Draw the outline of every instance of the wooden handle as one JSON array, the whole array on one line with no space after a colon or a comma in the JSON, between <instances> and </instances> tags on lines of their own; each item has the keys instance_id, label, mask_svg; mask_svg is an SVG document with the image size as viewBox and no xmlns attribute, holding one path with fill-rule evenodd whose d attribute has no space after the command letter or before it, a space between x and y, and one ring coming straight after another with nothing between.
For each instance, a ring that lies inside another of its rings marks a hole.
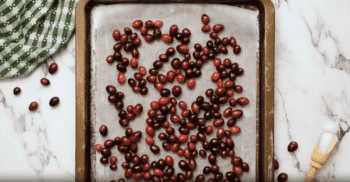
<instances>
[{"instance_id":1,"label":"wooden handle","mask_svg":"<svg viewBox=\"0 0 350 182\"><path fill-rule=\"evenodd\" d=\"M306 177L305 182L311 182L315 179L317 171L317 169L311 166L310 169L306 175Z\"/></svg>"}]
</instances>

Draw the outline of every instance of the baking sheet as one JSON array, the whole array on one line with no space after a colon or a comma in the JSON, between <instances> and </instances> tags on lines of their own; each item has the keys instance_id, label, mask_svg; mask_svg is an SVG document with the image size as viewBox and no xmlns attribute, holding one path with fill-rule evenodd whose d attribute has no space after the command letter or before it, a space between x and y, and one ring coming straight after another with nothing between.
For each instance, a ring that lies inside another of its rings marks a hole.
<instances>
[{"instance_id":1,"label":"baking sheet","mask_svg":"<svg viewBox=\"0 0 350 182\"><path fill-rule=\"evenodd\" d=\"M246 106L235 106L234 109L242 109L244 113L243 118L238 120L236 125L242 128L242 133L231 137L235 143L235 153L248 163L250 168L249 172L245 172L241 178L244 181L253 181L256 177L256 127L257 111L256 107L257 93L257 71L259 31L258 26L258 10L250 10L227 5L184 4L148 5L121 4L119 5L99 5L94 7L91 13L91 58L91 122L93 130L91 144L102 143L107 139L113 139L117 136L123 136L125 128L119 125L118 111L107 100L108 94L105 89L106 85L115 85L117 90L125 93L124 108L128 105L142 104L144 110L142 114L131 121L129 126L136 131L143 131L143 136L138 146L138 155L146 154L150 155L150 161L157 160L168 155L174 156L175 164L175 173L186 173L178 168L177 162L185 158L171 152L166 152L161 146L161 141L155 136L155 143L162 149L158 155L152 155L148 145L144 142L147 112L150 108L149 103L154 100L158 100L160 96L152 84L147 83L149 93L145 96L133 93L130 87L125 83L121 86L117 81L118 72L115 67L117 63L109 64L105 61L106 57L114 52L112 48L116 42L111 35L113 30L118 29L122 32L124 27L128 26L140 36L139 32L131 27L132 21L138 19L145 20L163 20L163 25L160 30L165 33L169 31L169 27L173 24L177 24L180 30L187 27L192 31L191 40L189 45L191 54L194 50L193 45L199 42L203 47L209 38L209 34L201 31L202 23L199 19L203 13L208 14L211 19L210 25L220 23L225 25L225 29L218 36L223 37L234 36L242 49L240 55L233 55L231 46L227 55L219 54L220 59L228 58L237 63L245 70L245 74L235 79L236 85L243 85L243 93L236 93L232 98L248 97L250 104ZM204 93L207 88L217 88L210 78L215 69L210 61L202 66L202 76L196 80L196 87L192 90L187 89L186 85L175 82L166 84L165 88L171 89L173 85L177 84L182 86L183 91L181 96L177 98L178 102L182 100L190 106L198 95L202 95L208 101ZM93 180L104 181L116 180L124 176L124 169L120 166L124 159L124 154L119 152L114 146L111 150L113 156L118 156L118 170L114 171L110 170L108 165L102 165L99 161L101 154L92 151L92 172ZM169 46L176 47L179 43L176 39L173 44L165 45L161 40L157 40L152 43L146 43L143 39L140 49L139 66L144 66L149 70L152 66L153 62L158 59L158 55L164 53ZM220 171L224 174L228 171L232 171L232 165L229 157L223 159L219 156L217 163L220 164ZM196 156L197 168L194 172L194 179L197 174L201 173L204 166L210 165L207 159ZM99 134L98 127L103 124L109 128L108 136L104 137ZM133 74L138 71L128 66L126 74L126 78L133 78ZM170 60L168 64L164 64L159 73L164 74L171 69ZM176 57L182 60L183 56L177 53L169 59L171 60ZM123 57L131 58L131 54L121 51ZM207 141L216 136L216 131L207 137ZM175 135L179 134L177 125L170 123L176 130ZM220 113L230 105L221 105ZM165 132L163 128L156 131L156 136L161 132ZM202 149L201 143L197 142L197 150ZM206 175L206 180L210 178L212 174ZM193 130L189 134L195 134L197 130ZM182 144L180 148L186 148L186 144ZM212 125L212 119L206 123ZM203 117L203 111L198 116ZM176 113L180 114L180 108Z\"/></svg>"}]
</instances>

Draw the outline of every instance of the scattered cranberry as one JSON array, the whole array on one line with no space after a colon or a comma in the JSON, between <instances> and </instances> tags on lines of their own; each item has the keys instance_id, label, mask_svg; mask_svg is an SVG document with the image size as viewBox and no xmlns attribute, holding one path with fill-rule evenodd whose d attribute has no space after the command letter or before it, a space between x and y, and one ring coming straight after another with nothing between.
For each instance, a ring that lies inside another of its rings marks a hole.
<instances>
[{"instance_id":1,"label":"scattered cranberry","mask_svg":"<svg viewBox=\"0 0 350 182\"><path fill-rule=\"evenodd\" d=\"M201 30L204 32L209 32L211 29L210 25L206 25L208 24L204 25L203 25Z\"/></svg>"},{"instance_id":2,"label":"scattered cranberry","mask_svg":"<svg viewBox=\"0 0 350 182\"><path fill-rule=\"evenodd\" d=\"M58 65L56 63L52 63L49 67L49 73L52 74L56 72L58 68Z\"/></svg>"},{"instance_id":3,"label":"scattered cranberry","mask_svg":"<svg viewBox=\"0 0 350 182\"><path fill-rule=\"evenodd\" d=\"M166 34L162 34L161 38L164 43L172 43L173 41L173 37L170 36L172 35Z\"/></svg>"},{"instance_id":4,"label":"scattered cranberry","mask_svg":"<svg viewBox=\"0 0 350 182\"><path fill-rule=\"evenodd\" d=\"M288 180L288 175L285 173L280 173L277 178L278 182L284 182Z\"/></svg>"},{"instance_id":5,"label":"scattered cranberry","mask_svg":"<svg viewBox=\"0 0 350 182\"><path fill-rule=\"evenodd\" d=\"M294 141L290 142L290 144L288 146L288 151L291 152L295 152L293 151L297 150L298 146L298 143Z\"/></svg>"},{"instance_id":6,"label":"scattered cranberry","mask_svg":"<svg viewBox=\"0 0 350 182\"><path fill-rule=\"evenodd\" d=\"M205 14L203 14L201 18L202 23L204 24L208 24L210 20L209 16Z\"/></svg>"},{"instance_id":7,"label":"scattered cranberry","mask_svg":"<svg viewBox=\"0 0 350 182\"><path fill-rule=\"evenodd\" d=\"M18 95L21 91L22 90L18 87L15 87L13 91L14 96L15 95Z\"/></svg>"},{"instance_id":8,"label":"scattered cranberry","mask_svg":"<svg viewBox=\"0 0 350 182\"><path fill-rule=\"evenodd\" d=\"M96 152L97 151L101 151L102 150L102 146L100 144L96 144L95 147Z\"/></svg>"},{"instance_id":9,"label":"scattered cranberry","mask_svg":"<svg viewBox=\"0 0 350 182\"><path fill-rule=\"evenodd\" d=\"M279 164L277 160L274 159L274 168L276 171L279 167Z\"/></svg>"}]
</instances>

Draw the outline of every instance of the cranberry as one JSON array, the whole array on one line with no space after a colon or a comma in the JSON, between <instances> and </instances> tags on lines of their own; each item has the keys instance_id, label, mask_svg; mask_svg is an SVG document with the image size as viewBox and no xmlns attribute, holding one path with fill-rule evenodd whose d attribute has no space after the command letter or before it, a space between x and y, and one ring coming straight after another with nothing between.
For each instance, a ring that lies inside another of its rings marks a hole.
<instances>
[{"instance_id":1,"label":"cranberry","mask_svg":"<svg viewBox=\"0 0 350 182\"><path fill-rule=\"evenodd\" d=\"M126 77L125 77L124 73L120 72L118 75L117 79L118 83L124 83L126 81Z\"/></svg>"},{"instance_id":2,"label":"cranberry","mask_svg":"<svg viewBox=\"0 0 350 182\"><path fill-rule=\"evenodd\" d=\"M145 23L145 26L148 28L154 28L154 24L153 21L149 20L148 19Z\"/></svg>"},{"instance_id":3,"label":"cranberry","mask_svg":"<svg viewBox=\"0 0 350 182\"><path fill-rule=\"evenodd\" d=\"M186 79L183 75L180 74L176 76L176 80L180 83L184 83Z\"/></svg>"},{"instance_id":4,"label":"cranberry","mask_svg":"<svg viewBox=\"0 0 350 182\"><path fill-rule=\"evenodd\" d=\"M172 157L168 155L165 157L165 162L169 167L172 166L173 166L174 162Z\"/></svg>"},{"instance_id":5,"label":"cranberry","mask_svg":"<svg viewBox=\"0 0 350 182\"><path fill-rule=\"evenodd\" d=\"M293 151L297 150L298 146L298 143L294 141L290 142L290 144L288 146L288 151L291 152L295 152Z\"/></svg>"},{"instance_id":6,"label":"cranberry","mask_svg":"<svg viewBox=\"0 0 350 182\"><path fill-rule=\"evenodd\" d=\"M169 56L171 56L175 54L175 49L173 47L169 47L166 51L166 55ZM163 33L163 35L164 35L164 34Z\"/></svg>"},{"instance_id":7,"label":"cranberry","mask_svg":"<svg viewBox=\"0 0 350 182\"><path fill-rule=\"evenodd\" d=\"M242 98L238 98L237 101L240 105L245 105L249 103L249 100L245 97L240 97Z\"/></svg>"},{"instance_id":8,"label":"cranberry","mask_svg":"<svg viewBox=\"0 0 350 182\"><path fill-rule=\"evenodd\" d=\"M130 59L130 66L133 68L137 68L138 64L138 60L137 59L133 57L133 58Z\"/></svg>"},{"instance_id":9,"label":"cranberry","mask_svg":"<svg viewBox=\"0 0 350 182\"><path fill-rule=\"evenodd\" d=\"M120 40L120 35L121 35L119 30L114 30L112 33L113 38L116 40Z\"/></svg>"},{"instance_id":10,"label":"cranberry","mask_svg":"<svg viewBox=\"0 0 350 182\"><path fill-rule=\"evenodd\" d=\"M56 72L58 68L58 67L57 63L52 63L49 67L49 73L52 74Z\"/></svg>"},{"instance_id":11,"label":"cranberry","mask_svg":"<svg viewBox=\"0 0 350 182\"><path fill-rule=\"evenodd\" d=\"M232 169L233 173L234 173L239 176L243 174L243 171L241 167L239 166L233 166Z\"/></svg>"},{"instance_id":12,"label":"cranberry","mask_svg":"<svg viewBox=\"0 0 350 182\"><path fill-rule=\"evenodd\" d=\"M216 135L217 139L219 139L219 140L223 138L225 134L225 130L223 128L219 128L221 129L218 129Z\"/></svg>"},{"instance_id":13,"label":"cranberry","mask_svg":"<svg viewBox=\"0 0 350 182\"><path fill-rule=\"evenodd\" d=\"M209 32L211 29L210 25L203 25L202 27L202 31L205 32Z\"/></svg>"},{"instance_id":14,"label":"cranberry","mask_svg":"<svg viewBox=\"0 0 350 182\"><path fill-rule=\"evenodd\" d=\"M173 41L173 37L171 35L167 34L162 34L161 38L164 43L172 43Z\"/></svg>"},{"instance_id":15,"label":"cranberry","mask_svg":"<svg viewBox=\"0 0 350 182\"><path fill-rule=\"evenodd\" d=\"M211 77L211 79L213 82L217 82L218 81L220 77L220 73L218 72L214 72Z\"/></svg>"},{"instance_id":16,"label":"cranberry","mask_svg":"<svg viewBox=\"0 0 350 182\"><path fill-rule=\"evenodd\" d=\"M237 43L236 39L233 37L231 37L230 40L230 42L229 42L232 47L234 47Z\"/></svg>"},{"instance_id":17,"label":"cranberry","mask_svg":"<svg viewBox=\"0 0 350 182\"><path fill-rule=\"evenodd\" d=\"M203 14L201 18L202 23L204 24L208 24L210 20L209 16L205 14Z\"/></svg>"},{"instance_id":18,"label":"cranberry","mask_svg":"<svg viewBox=\"0 0 350 182\"><path fill-rule=\"evenodd\" d=\"M231 161L231 163L235 166L241 166L242 164L242 159L239 157L233 157Z\"/></svg>"},{"instance_id":19,"label":"cranberry","mask_svg":"<svg viewBox=\"0 0 350 182\"><path fill-rule=\"evenodd\" d=\"M148 136L145 138L145 142L149 145L154 145L154 139L152 137Z\"/></svg>"},{"instance_id":20,"label":"cranberry","mask_svg":"<svg viewBox=\"0 0 350 182\"><path fill-rule=\"evenodd\" d=\"M218 37L218 33L214 32L212 32L212 34L211 32L209 36L213 39L217 39ZM221 40L220 39L220 41L221 41Z\"/></svg>"},{"instance_id":21,"label":"cranberry","mask_svg":"<svg viewBox=\"0 0 350 182\"><path fill-rule=\"evenodd\" d=\"M107 158L103 156L103 157L100 158L101 165L102 164L107 164L108 163L108 159Z\"/></svg>"},{"instance_id":22,"label":"cranberry","mask_svg":"<svg viewBox=\"0 0 350 182\"><path fill-rule=\"evenodd\" d=\"M244 163L243 161L242 166L244 172L248 172L249 170L249 166L245 161Z\"/></svg>"},{"instance_id":23,"label":"cranberry","mask_svg":"<svg viewBox=\"0 0 350 182\"><path fill-rule=\"evenodd\" d=\"M191 78L191 80L190 78L187 82L187 86L189 89L193 89L194 88L196 83L195 80Z\"/></svg>"},{"instance_id":24,"label":"cranberry","mask_svg":"<svg viewBox=\"0 0 350 182\"><path fill-rule=\"evenodd\" d=\"M232 108L228 108L223 111L223 115L226 117L230 116L232 112Z\"/></svg>"},{"instance_id":25,"label":"cranberry","mask_svg":"<svg viewBox=\"0 0 350 182\"><path fill-rule=\"evenodd\" d=\"M145 41L148 42L152 42L154 39L152 35L148 34L144 36Z\"/></svg>"},{"instance_id":26,"label":"cranberry","mask_svg":"<svg viewBox=\"0 0 350 182\"><path fill-rule=\"evenodd\" d=\"M277 178L278 182L284 182L288 180L288 175L285 173L280 173Z\"/></svg>"},{"instance_id":27,"label":"cranberry","mask_svg":"<svg viewBox=\"0 0 350 182\"><path fill-rule=\"evenodd\" d=\"M274 159L274 168L276 171L279 167L279 164L277 160Z\"/></svg>"},{"instance_id":28,"label":"cranberry","mask_svg":"<svg viewBox=\"0 0 350 182\"><path fill-rule=\"evenodd\" d=\"M15 87L13 91L14 96L15 95L18 95L21 91L22 90L18 87ZM50 84L49 80L47 80L48 82L48 84ZM42 78L45 79L47 78ZM45 85L44 83L43 85ZM42 83L43 83L43 82L42 81Z\"/></svg>"},{"instance_id":29,"label":"cranberry","mask_svg":"<svg viewBox=\"0 0 350 182\"><path fill-rule=\"evenodd\" d=\"M155 28L153 32L153 37L156 38L160 38L162 34L159 28Z\"/></svg>"},{"instance_id":30,"label":"cranberry","mask_svg":"<svg viewBox=\"0 0 350 182\"><path fill-rule=\"evenodd\" d=\"M156 145L151 145L150 150L154 153L159 153L160 151L159 147Z\"/></svg>"},{"instance_id":31,"label":"cranberry","mask_svg":"<svg viewBox=\"0 0 350 182\"><path fill-rule=\"evenodd\" d=\"M133 45L137 47L141 45L142 42L140 38L135 38L133 41Z\"/></svg>"},{"instance_id":32,"label":"cranberry","mask_svg":"<svg viewBox=\"0 0 350 182\"><path fill-rule=\"evenodd\" d=\"M232 134L236 134L240 133L241 130L240 127L236 126L232 126L230 129L230 130Z\"/></svg>"},{"instance_id":33,"label":"cranberry","mask_svg":"<svg viewBox=\"0 0 350 182\"><path fill-rule=\"evenodd\" d=\"M111 152L108 148L104 148L101 150L101 154L106 157L110 156Z\"/></svg>"},{"instance_id":34,"label":"cranberry","mask_svg":"<svg viewBox=\"0 0 350 182\"><path fill-rule=\"evenodd\" d=\"M189 51L189 50L188 46L184 44L181 44L176 47L177 51L183 54L187 54Z\"/></svg>"},{"instance_id":35,"label":"cranberry","mask_svg":"<svg viewBox=\"0 0 350 182\"><path fill-rule=\"evenodd\" d=\"M240 46L239 45L235 45L233 51L235 54L239 54L241 50Z\"/></svg>"},{"instance_id":36,"label":"cranberry","mask_svg":"<svg viewBox=\"0 0 350 182\"><path fill-rule=\"evenodd\" d=\"M173 25L170 27L170 31L169 31L171 36L175 36L177 34L178 30L178 26L177 25Z\"/></svg>"},{"instance_id":37,"label":"cranberry","mask_svg":"<svg viewBox=\"0 0 350 182\"><path fill-rule=\"evenodd\" d=\"M132 23L132 27L138 29L143 25L143 22L140 20L136 20Z\"/></svg>"},{"instance_id":38,"label":"cranberry","mask_svg":"<svg viewBox=\"0 0 350 182\"><path fill-rule=\"evenodd\" d=\"M154 85L154 87L158 90L159 90L163 89L164 85L162 83L158 82L157 81Z\"/></svg>"},{"instance_id":39,"label":"cranberry","mask_svg":"<svg viewBox=\"0 0 350 182\"><path fill-rule=\"evenodd\" d=\"M188 140L188 136L186 135L179 135L178 138L178 142L183 143L187 141Z\"/></svg>"},{"instance_id":40,"label":"cranberry","mask_svg":"<svg viewBox=\"0 0 350 182\"><path fill-rule=\"evenodd\" d=\"M97 151L101 151L102 150L102 146L100 144L96 144L95 147L96 152Z\"/></svg>"}]
</instances>

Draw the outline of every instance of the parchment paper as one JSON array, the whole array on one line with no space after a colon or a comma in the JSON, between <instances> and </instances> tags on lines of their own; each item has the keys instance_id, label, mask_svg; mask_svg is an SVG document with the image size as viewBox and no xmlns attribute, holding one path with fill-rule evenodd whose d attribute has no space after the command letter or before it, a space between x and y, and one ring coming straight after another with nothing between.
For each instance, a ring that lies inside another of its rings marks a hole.
<instances>
[{"instance_id":1,"label":"parchment paper","mask_svg":"<svg viewBox=\"0 0 350 182\"><path fill-rule=\"evenodd\" d=\"M160 132L165 132L164 128L157 130L154 139L162 151L154 156L143 139L147 136L145 132L147 113L150 108L149 102L156 100L161 96L152 84L146 83L149 91L145 97L133 92L130 86L125 83L121 85L117 81L118 72L115 67L117 63L109 64L105 61L106 57L114 53L113 46L116 42L112 37L112 30L119 29L122 33L125 26L129 27L141 37L139 32L132 28L131 24L135 20L140 19L144 22L148 20L163 20L161 31L167 34L171 25L177 24L180 30L188 27L191 31L191 41L189 45L191 54L194 50L193 44L199 43L204 47L209 38L209 34L201 31L202 24L201 17L204 13L210 16L210 26L221 22L226 28L219 34L220 38L234 36L242 49L240 55L234 55L231 46L227 46L229 53L225 55L219 54L221 59L228 58L237 63L245 70L243 75L237 77L235 83L243 86L243 93L236 93L232 98L247 97L251 102L246 106L242 107L237 104L233 109L242 109L244 113L243 118L237 120L236 125L242 128L241 134L231 136L235 144L234 148L236 155L242 157L243 161L247 162L250 168L249 172L243 172L242 181L254 181L256 173L256 120L257 116L256 107L257 85L256 72L258 57L258 11L226 5L182 4L152 5L132 4L124 5L98 5L92 11L92 22L91 33L92 49L91 72L92 126L93 133L92 140L92 146L98 143L103 145L104 140L125 135L125 129L119 125L118 112L113 105L107 101L108 94L104 88L108 85L115 85L118 91L124 92L125 96L123 100L125 109L127 105L143 104L143 113L132 121L129 126L136 131L142 131L143 135L138 146L138 155L149 154L150 162L171 155L175 161L175 174L186 172L178 168L178 161L185 158L171 152L166 152L162 147L162 142L157 137ZM207 88L217 88L210 78L215 69L211 60L202 67L202 76L196 80L196 89L190 90L186 87L186 83L180 84L176 81L166 84L165 88L171 89L174 84L182 85L182 95L177 98L178 102L182 100L190 107L192 102L200 95L205 96L205 101L210 101L204 94ZM110 170L109 165L102 165L99 161L102 155L93 151L92 158L92 172L93 180L104 181L117 180L124 177L124 169L120 166L124 159L124 154L118 151L114 146L111 150L113 156L118 158L118 169L114 171ZM145 42L142 37L142 44L140 48L139 66L144 66L148 70L153 67L153 62L158 59L159 54L164 53L169 46L175 47L181 43L174 38L174 43L167 45L159 39L150 44ZM218 154L217 163L225 177L226 172L232 171L231 157L223 159ZM196 156L197 168L194 172L193 181L198 173L202 174L203 167L210 166L207 158L203 158ZM171 68L170 61L176 57L183 61L183 56L177 53L169 59L171 60L158 71L164 75ZM101 124L108 126L108 135L104 137L100 135L98 129ZM133 74L139 70L127 66L126 78L133 78ZM178 126L170 122L171 126L175 128L175 134L179 135ZM123 57L131 58L131 54L121 50ZM207 137L207 141L216 136L216 129L212 134ZM198 151L202 149L201 142L197 142L196 147ZM221 105L220 113L230 105ZM224 128L228 129L226 122L229 118L225 118ZM192 134L198 133L196 128L189 133ZM206 176L206 181L214 175L210 174ZM212 125L213 120L207 121L207 125ZM186 144L182 144L180 148L187 148ZM203 118L203 110L198 116ZM180 110L177 106L177 113L180 114ZM211 153L207 150L207 156ZM126 181L134 181L130 179Z\"/></svg>"}]
</instances>

